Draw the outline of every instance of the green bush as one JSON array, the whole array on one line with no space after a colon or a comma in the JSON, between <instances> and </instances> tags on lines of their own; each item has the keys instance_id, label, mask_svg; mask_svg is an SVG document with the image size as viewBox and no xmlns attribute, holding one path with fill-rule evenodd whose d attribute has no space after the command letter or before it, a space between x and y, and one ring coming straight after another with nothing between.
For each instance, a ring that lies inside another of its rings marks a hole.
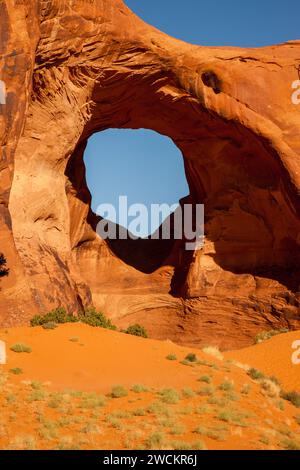
<instances>
[{"instance_id":1,"label":"green bush","mask_svg":"<svg viewBox=\"0 0 300 470\"><path fill-rule=\"evenodd\" d=\"M166 356L166 359L171 361L175 361L177 360L177 356L174 354L170 354Z\"/></svg>"},{"instance_id":2,"label":"green bush","mask_svg":"<svg viewBox=\"0 0 300 470\"><path fill-rule=\"evenodd\" d=\"M295 391L290 391L292 392L282 392L281 397L286 400L291 402L295 407L300 408L300 393L299 393Z\"/></svg>"},{"instance_id":3,"label":"green bush","mask_svg":"<svg viewBox=\"0 0 300 470\"><path fill-rule=\"evenodd\" d=\"M99 327L112 330L116 330L116 326L112 324L110 320L104 316L104 314L100 312L98 312L94 309L92 308L87 310L82 314L80 315L80 319L82 322L94 327Z\"/></svg>"},{"instance_id":4,"label":"green bush","mask_svg":"<svg viewBox=\"0 0 300 470\"><path fill-rule=\"evenodd\" d=\"M250 368L247 373L253 380L259 380L265 378L264 374L258 370L254 368Z\"/></svg>"},{"instance_id":5,"label":"green bush","mask_svg":"<svg viewBox=\"0 0 300 470\"><path fill-rule=\"evenodd\" d=\"M78 322L79 318L67 313L65 309L65 308L60 307L53 310L42 316L43 315L37 315L32 318L30 323L32 327L46 325L44 324L53 323L58 324Z\"/></svg>"},{"instance_id":6,"label":"green bush","mask_svg":"<svg viewBox=\"0 0 300 470\"><path fill-rule=\"evenodd\" d=\"M10 348L13 352L20 353L29 353L33 350L30 347L24 344L20 343L17 343L10 347Z\"/></svg>"},{"instance_id":7,"label":"green bush","mask_svg":"<svg viewBox=\"0 0 300 470\"><path fill-rule=\"evenodd\" d=\"M127 334L145 338L148 338L148 335L146 329L142 326L138 324L136 324L128 327L124 332Z\"/></svg>"},{"instance_id":8,"label":"green bush","mask_svg":"<svg viewBox=\"0 0 300 470\"><path fill-rule=\"evenodd\" d=\"M19 375L23 373L23 370L21 368L15 367L17 368L13 368L9 370L9 372L15 375Z\"/></svg>"},{"instance_id":9,"label":"green bush","mask_svg":"<svg viewBox=\"0 0 300 470\"><path fill-rule=\"evenodd\" d=\"M51 321L51 322L46 323L42 325L43 329L49 330L53 330L53 329L57 328L57 324L56 323Z\"/></svg>"},{"instance_id":10,"label":"green bush","mask_svg":"<svg viewBox=\"0 0 300 470\"><path fill-rule=\"evenodd\" d=\"M122 386L121 385L117 385L112 388L111 397L114 398L119 398L126 397L128 395L128 391Z\"/></svg>"},{"instance_id":11,"label":"green bush","mask_svg":"<svg viewBox=\"0 0 300 470\"><path fill-rule=\"evenodd\" d=\"M197 358L196 354L192 353L189 353L185 358L186 361L194 363L197 362L198 359Z\"/></svg>"},{"instance_id":12,"label":"green bush","mask_svg":"<svg viewBox=\"0 0 300 470\"><path fill-rule=\"evenodd\" d=\"M255 344L258 344L271 338L277 335L282 334L289 332L289 329L285 328L281 329L275 330L264 331L256 335L255 340Z\"/></svg>"},{"instance_id":13,"label":"green bush","mask_svg":"<svg viewBox=\"0 0 300 470\"><path fill-rule=\"evenodd\" d=\"M180 397L177 391L177 390L171 388L167 388L165 389L164 389L159 392L161 401L164 403L169 404L175 404L179 402L180 401Z\"/></svg>"},{"instance_id":14,"label":"green bush","mask_svg":"<svg viewBox=\"0 0 300 470\"><path fill-rule=\"evenodd\" d=\"M112 324L110 320L105 317L101 312L97 312L94 308L88 309L82 313L77 316L70 314L66 312L65 308L60 307L51 311L44 315L37 315L32 318L30 323L32 327L38 326L42 326L46 329L53 329L58 324L81 322L89 325L95 327L99 327L112 330L116 330L116 327Z\"/></svg>"}]
</instances>

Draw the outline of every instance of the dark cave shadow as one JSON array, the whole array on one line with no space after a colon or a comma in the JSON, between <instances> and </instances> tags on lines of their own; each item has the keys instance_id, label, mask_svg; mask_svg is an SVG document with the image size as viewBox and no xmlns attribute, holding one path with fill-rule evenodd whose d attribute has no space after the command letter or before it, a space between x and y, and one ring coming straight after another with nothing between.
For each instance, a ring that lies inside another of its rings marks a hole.
<instances>
[{"instance_id":1,"label":"dark cave shadow","mask_svg":"<svg viewBox=\"0 0 300 470\"><path fill-rule=\"evenodd\" d=\"M107 221L107 225L115 226L117 235L116 239L107 238L106 242L111 251L124 262L137 270L146 274L151 274L164 265L166 260L171 254L175 245L181 242L174 237L174 221L177 211L181 210L179 207L176 211L169 215L155 232L147 237L143 238L137 238L133 235L125 228L117 224ZM170 239L163 239L162 234L169 228L170 230ZM93 226L96 231L99 220L100 221L104 219L96 215L97 219L97 225L93 220ZM180 201L181 204L185 199Z\"/></svg>"}]
</instances>

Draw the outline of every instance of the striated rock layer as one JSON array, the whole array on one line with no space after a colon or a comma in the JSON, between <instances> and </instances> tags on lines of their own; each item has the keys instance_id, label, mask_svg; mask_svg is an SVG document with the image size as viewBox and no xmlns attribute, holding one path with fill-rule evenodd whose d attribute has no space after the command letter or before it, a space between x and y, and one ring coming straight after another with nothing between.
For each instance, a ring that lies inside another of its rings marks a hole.
<instances>
[{"instance_id":1,"label":"striated rock layer","mask_svg":"<svg viewBox=\"0 0 300 470\"><path fill-rule=\"evenodd\" d=\"M131 12L121 0L25 1L4 0L0 4L0 34L1 78L7 85L6 105L0 104L1 157L0 162L0 250L7 258L10 275L1 279L0 306L0 326L24 324L35 314L63 305L73 312L94 304L122 327L137 322L144 325L152 337L165 338L191 345L215 344L224 349L248 345L259 331L280 327L300 328L299 298L300 158L300 107L291 102L292 84L298 77L296 68L300 61L300 41L256 49L200 47L174 39L146 24ZM91 197L86 184L83 157L87 139L94 133L108 128L148 128L170 137L182 152L190 191L189 201L205 203L205 247L198 252L185 252L183 242L161 242L146 240L105 242L96 233L97 218L90 210Z\"/></svg>"}]
</instances>

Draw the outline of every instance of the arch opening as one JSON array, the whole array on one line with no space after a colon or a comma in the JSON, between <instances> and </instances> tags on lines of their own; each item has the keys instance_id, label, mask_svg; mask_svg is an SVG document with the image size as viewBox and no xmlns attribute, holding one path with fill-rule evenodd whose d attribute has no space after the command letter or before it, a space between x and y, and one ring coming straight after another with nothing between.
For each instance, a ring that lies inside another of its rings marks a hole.
<instances>
[{"instance_id":1,"label":"arch opening","mask_svg":"<svg viewBox=\"0 0 300 470\"><path fill-rule=\"evenodd\" d=\"M189 189L185 175L184 164L181 152L171 139L154 131L146 129L109 129L95 134L89 139L84 155L87 185L91 193L91 207L94 213L118 225L129 232L134 238L151 238L168 217L178 208L180 200L189 194Z\"/></svg>"}]
</instances>

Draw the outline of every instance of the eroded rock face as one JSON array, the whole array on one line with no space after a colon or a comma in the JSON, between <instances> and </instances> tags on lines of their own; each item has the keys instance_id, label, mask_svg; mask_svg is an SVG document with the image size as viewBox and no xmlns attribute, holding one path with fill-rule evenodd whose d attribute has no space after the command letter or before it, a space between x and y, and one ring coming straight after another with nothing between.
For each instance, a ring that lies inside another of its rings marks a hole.
<instances>
[{"instance_id":1,"label":"eroded rock face","mask_svg":"<svg viewBox=\"0 0 300 470\"><path fill-rule=\"evenodd\" d=\"M257 332L272 328L300 328L299 300L300 154L300 109L291 102L292 82L298 78L296 68L300 58L300 41L258 49L197 47L174 39L147 25L132 13L121 0L25 1L4 0L1 4L1 79L5 81L8 93L5 105L0 105L1 155L0 220L1 250L7 258L10 275L1 281L0 304L0 323L7 326L25 323L35 314L63 305L73 312L93 304L121 326L138 322L144 325L153 337L170 339L190 345L215 344L225 349L249 344ZM91 197L86 184L83 157L87 139L94 133L109 128L149 128L172 138L183 154L192 203L204 202L206 210L205 247L196 253L185 252L183 242L158 243L147 240L106 242L100 239L95 230L98 219L90 210Z\"/></svg>"}]
</instances>

